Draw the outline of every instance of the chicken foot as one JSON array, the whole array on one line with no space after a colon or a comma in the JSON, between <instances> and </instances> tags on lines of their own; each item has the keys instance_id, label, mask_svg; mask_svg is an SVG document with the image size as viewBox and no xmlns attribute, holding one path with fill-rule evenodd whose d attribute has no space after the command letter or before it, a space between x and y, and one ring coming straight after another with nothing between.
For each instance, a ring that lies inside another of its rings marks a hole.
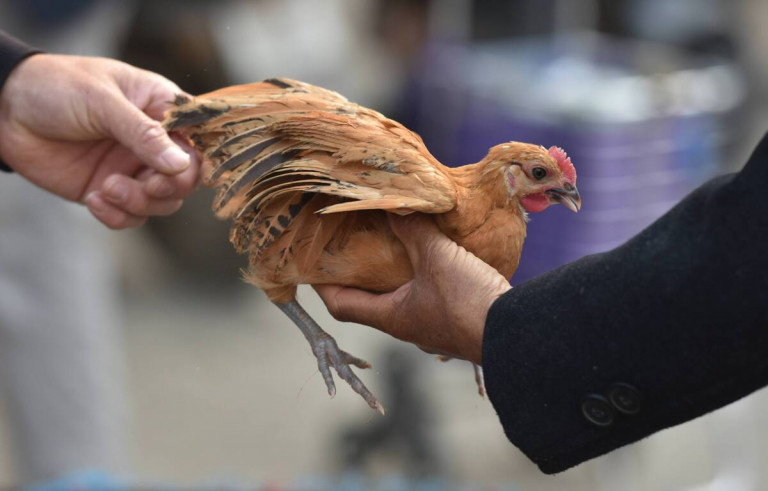
<instances>
[{"instance_id":1,"label":"chicken foot","mask_svg":"<svg viewBox=\"0 0 768 491\"><path fill-rule=\"evenodd\" d=\"M385 414L385 409L378 400L354 373L348 365L353 365L361 369L370 368L371 364L340 349L334 338L324 331L311 317L295 299L284 303L272 302L282 311L298 326L302 333L308 341L317 360L318 366L326 385L330 396L334 398L336 391L335 384L330 369L330 365L334 368L339 376L347 382L355 392L359 394L368 404L372 408L378 410L381 414Z\"/></svg>"},{"instance_id":2,"label":"chicken foot","mask_svg":"<svg viewBox=\"0 0 768 491\"><path fill-rule=\"evenodd\" d=\"M477 364L472 363L474 371L475 379L478 388L478 392L481 397L485 398L487 394L485 386L484 381L483 371L481 366ZM442 362L446 362L454 358L446 355L438 355L438 359Z\"/></svg>"}]
</instances>

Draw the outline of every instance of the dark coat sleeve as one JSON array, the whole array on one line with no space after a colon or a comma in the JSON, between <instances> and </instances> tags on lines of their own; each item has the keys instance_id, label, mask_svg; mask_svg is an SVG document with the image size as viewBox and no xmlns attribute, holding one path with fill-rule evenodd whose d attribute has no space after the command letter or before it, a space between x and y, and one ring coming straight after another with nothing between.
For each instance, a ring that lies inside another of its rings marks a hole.
<instances>
[{"instance_id":1,"label":"dark coat sleeve","mask_svg":"<svg viewBox=\"0 0 768 491\"><path fill-rule=\"evenodd\" d=\"M25 44L1 31L0 32L0 92L11 72L22 60L31 55L40 51ZM12 171L7 165L0 161L0 171L10 172Z\"/></svg>"},{"instance_id":2,"label":"dark coat sleeve","mask_svg":"<svg viewBox=\"0 0 768 491\"><path fill-rule=\"evenodd\" d=\"M768 384L768 136L764 138L741 172L716 178L693 192L672 210L628 242L614 250L580 259L515 287L493 304L486 322L483 346L483 363L488 393L508 438L546 473L556 473L667 428L687 421L735 401Z\"/></svg>"}]
</instances>

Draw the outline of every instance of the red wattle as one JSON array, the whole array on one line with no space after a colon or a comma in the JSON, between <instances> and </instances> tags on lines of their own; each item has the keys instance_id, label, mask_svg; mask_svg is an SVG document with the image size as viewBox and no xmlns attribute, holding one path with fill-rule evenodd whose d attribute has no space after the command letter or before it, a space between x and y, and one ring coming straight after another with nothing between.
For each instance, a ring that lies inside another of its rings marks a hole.
<instances>
[{"instance_id":1,"label":"red wattle","mask_svg":"<svg viewBox=\"0 0 768 491\"><path fill-rule=\"evenodd\" d=\"M551 204L548 197L542 193L538 193L536 194L531 194L524 197L520 200L523 207L527 212L532 213L536 213L544 211L547 207Z\"/></svg>"}]
</instances>

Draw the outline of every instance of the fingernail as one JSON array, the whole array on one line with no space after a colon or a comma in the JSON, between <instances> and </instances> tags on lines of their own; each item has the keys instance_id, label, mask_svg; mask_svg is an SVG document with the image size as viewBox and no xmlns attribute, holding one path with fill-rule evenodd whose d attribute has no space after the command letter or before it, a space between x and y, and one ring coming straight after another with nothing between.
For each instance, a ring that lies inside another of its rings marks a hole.
<instances>
[{"instance_id":1,"label":"fingernail","mask_svg":"<svg viewBox=\"0 0 768 491\"><path fill-rule=\"evenodd\" d=\"M128 186L124 183L120 181L116 181L110 185L105 189L106 197L111 201L117 203L123 203L127 201L128 197Z\"/></svg>"},{"instance_id":2,"label":"fingernail","mask_svg":"<svg viewBox=\"0 0 768 491\"><path fill-rule=\"evenodd\" d=\"M177 147L169 147L160 155L160 159L164 164L167 170L171 172L180 172L189 167L191 161L189 155Z\"/></svg>"},{"instance_id":3,"label":"fingernail","mask_svg":"<svg viewBox=\"0 0 768 491\"><path fill-rule=\"evenodd\" d=\"M97 192L93 191L87 195L84 201L88 208L93 212L99 214L106 212L106 207L104 201L99 197Z\"/></svg>"}]
</instances>

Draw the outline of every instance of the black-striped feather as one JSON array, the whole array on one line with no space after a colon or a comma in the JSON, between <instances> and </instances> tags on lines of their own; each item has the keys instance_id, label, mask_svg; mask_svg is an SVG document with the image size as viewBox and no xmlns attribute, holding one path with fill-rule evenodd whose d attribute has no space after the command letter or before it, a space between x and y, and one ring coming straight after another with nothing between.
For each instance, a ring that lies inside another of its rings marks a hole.
<instances>
[{"instance_id":1,"label":"black-striped feather","mask_svg":"<svg viewBox=\"0 0 768 491\"><path fill-rule=\"evenodd\" d=\"M271 79L259 84L226 88L193 100L179 99L165 124L167 128L182 129L206 156L205 183L219 188L213 207L217 216L234 218L230 239L239 252L249 251L253 263L276 241L280 240L279 269L291 258L296 229L292 225L302 210L314 220L306 220L305 227L318 227L308 253L311 258L323 251L321 242L339 225L342 215L333 211L385 209L406 213L410 210L447 211L455 202L454 185L436 168L440 165L425 149L419 137L375 111L352 104L335 92L291 80ZM438 196L442 201L433 203L431 195ZM331 213L320 218L317 212Z\"/></svg>"}]
</instances>

